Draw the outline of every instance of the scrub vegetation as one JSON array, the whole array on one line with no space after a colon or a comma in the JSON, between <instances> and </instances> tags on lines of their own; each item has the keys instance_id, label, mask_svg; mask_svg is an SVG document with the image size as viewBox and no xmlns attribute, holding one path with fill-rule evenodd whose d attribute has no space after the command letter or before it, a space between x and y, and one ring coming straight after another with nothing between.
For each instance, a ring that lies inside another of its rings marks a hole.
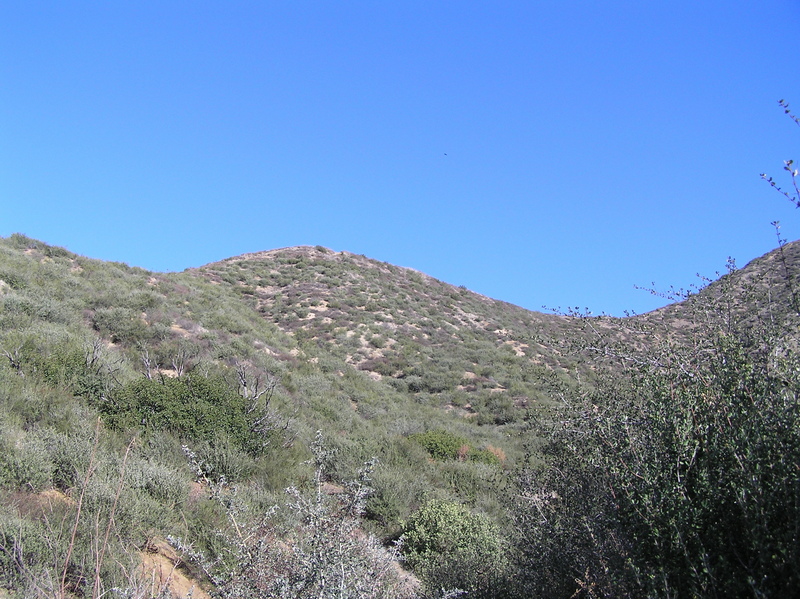
<instances>
[{"instance_id":1,"label":"scrub vegetation","mask_svg":"<svg viewBox=\"0 0 800 599\"><path fill-rule=\"evenodd\" d=\"M498 490L522 457L529 413L552 403L550 389L573 386L570 369L589 367L561 361L545 339L579 325L566 317L536 314L441 283L419 273L324 248L291 248L233 259L181 273L165 274L86 258L18 234L0 241L0 482L4 499L0 513L0 583L10 594L29 597L168 596L182 575L201 591L237 597L252 576L263 582L262 596L343 596L340 561L333 561L323 584L302 573L319 572L316 556L350 555L349 596L365 596L358 575L388 565L385 596L437 595L441 590L420 558L405 558L403 534L423 508L443 501L486 523L497 544L510 520ZM279 561L257 568L241 557L268 554ZM174 571L154 576L149 566L166 561ZM324 542L315 536L322 521L333 536ZM325 542L350 544L337 554ZM363 481L356 492L347 481Z\"/></svg>"},{"instance_id":2,"label":"scrub vegetation","mask_svg":"<svg viewBox=\"0 0 800 599\"><path fill-rule=\"evenodd\" d=\"M799 583L800 471L798 339L800 244L780 242L777 250L690 293L680 293L666 309L623 319L534 313L457 288L414 271L317 246L268 251L171 274L93 260L18 234L0 242L0 597L96 598L241 597L665 597L792 596Z\"/></svg>"}]
</instances>

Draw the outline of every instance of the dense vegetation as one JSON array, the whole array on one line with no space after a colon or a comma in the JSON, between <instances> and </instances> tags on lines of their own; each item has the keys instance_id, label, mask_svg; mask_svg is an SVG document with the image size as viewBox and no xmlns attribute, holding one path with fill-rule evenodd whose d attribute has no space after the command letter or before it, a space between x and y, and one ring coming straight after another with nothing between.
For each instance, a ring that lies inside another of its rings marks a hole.
<instances>
[{"instance_id":1,"label":"dense vegetation","mask_svg":"<svg viewBox=\"0 0 800 599\"><path fill-rule=\"evenodd\" d=\"M752 285L756 272L727 274L715 291L751 310L733 310L715 294L693 298L684 314L693 333L694 344L654 348L636 355L630 348L614 347L613 354L633 360L637 366L580 392L536 427L539 441L533 451L542 461L524 470L517 482L520 501L513 505L519 531L518 582L532 596L570 596L578 587L585 596L660 597L765 597L792 596L800 583L800 472L800 362L797 353L798 305L791 300L781 312L769 305L771 296L794 297L797 271L791 268L781 287ZM770 258L796 261L797 245L784 247ZM728 295L750 277L745 294ZM771 279L772 273L766 271L756 275Z\"/></svg>"},{"instance_id":2,"label":"dense vegetation","mask_svg":"<svg viewBox=\"0 0 800 599\"><path fill-rule=\"evenodd\" d=\"M0 480L4 499L0 514L0 583L21 596L99 596L120 588L131 597L167 591L136 564L176 558L175 546L185 549L173 579L183 576L206 589L235 595L225 581L240 580L241 551L255 551L236 532L253 528L261 552L286 544L299 551L304 544L300 530L315 531L291 505L314 505L365 538L364 555L393 554L392 546L415 514L433 502L444 501L501 526L506 513L495 487L523 453L519 440L530 408L547 402L549 386L567 384L567 366L558 369L554 352L535 353L538 321L555 328L567 319L538 315L442 284L418 273L319 248L296 248L232 260L184 273L162 274L85 258L18 234L0 241L0 427ZM341 509L348 486L374 457L368 488L349 511ZM324 440L324 464L309 464L318 430ZM296 292L307 280L319 286ZM280 568L299 567L293 557ZM407 587L423 593L419 580Z\"/></svg>"},{"instance_id":3,"label":"dense vegetation","mask_svg":"<svg viewBox=\"0 0 800 599\"><path fill-rule=\"evenodd\" d=\"M778 250L655 313L622 319L537 314L441 283L417 272L318 247L291 248L243 256L181 273L165 274L85 258L19 234L0 241L0 596L19 597L391 597L754 596L791 595L798 584L798 509L800 502L797 339L800 244L782 244Z\"/></svg>"}]
</instances>

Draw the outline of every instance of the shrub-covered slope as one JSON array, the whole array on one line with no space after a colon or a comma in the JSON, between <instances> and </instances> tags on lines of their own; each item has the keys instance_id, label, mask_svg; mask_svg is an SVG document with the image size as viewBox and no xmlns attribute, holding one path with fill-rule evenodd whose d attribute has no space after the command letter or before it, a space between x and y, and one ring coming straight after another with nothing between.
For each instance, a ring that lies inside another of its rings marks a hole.
<instances>
[{"instance_id":1,"label":"shrub-covered slope","mask_svg":"<svg viewBox=\"0 0 800 599\"><path fill-rule=\"evenodd\" d=\"M714 283L683 302L646 315L624 319L539 314L442 283L419 272L320 247L290 248L241 256L180 273L160 273L86 258L18 234L0 241L0 494L0 586L23 596L97 596L117 587L132 597L156 596L168 583L157 583L138 564L170 559L190 582L232 597L260 575L272 589L279 571L305 572L296 552L246 575L241 565L267 547L297 547L305 559L330 554L332 537L317 538L309 522L327 522L328 530L366 531L387 542L425 514L460 514L461 521L440 523L452 535L469 534L472 518L490 518L480 529L485 547L495 547L509 525L505 502L509 472L521 463L530 434L529 417L547 420L550 409L609 366L658 355L658 347L689 347L703 333L693 303L731 301L731 314L791 313L792 299L773 295L774 281L797 277L799 245L791 244ZM395 558L367 542L349 548L364 560L352 562L353 580L360 580L357 570L391 562ZM403 582L389 576L382 581L397 597L436 582ZM500 587L500 572L475 573L462 584ZM418 565L419 576L445 572L453 558ZM374 457L368 483L362 466Z\"/></svg>"},{"instance_id":2,"label":"shrub-covered slope","mask_svg":"<svg viewBox=\"0 0 800 599\"><path fill-rule=\"evenodd\" d=\"M336 252L320 247L295 247L234 258L190 272L221 286L228 285L270 323L292 337L305 354L336 359L399 392L424 398L424 402L465 409L481 423L514 419L513 409L545 396L552 372L563 372L573 366L569 357L560 356L551 338L567 336L577 323L566 317L536 313L448 285L416 271L379 262L345 252Z\"/></svg>"}]
</instances>

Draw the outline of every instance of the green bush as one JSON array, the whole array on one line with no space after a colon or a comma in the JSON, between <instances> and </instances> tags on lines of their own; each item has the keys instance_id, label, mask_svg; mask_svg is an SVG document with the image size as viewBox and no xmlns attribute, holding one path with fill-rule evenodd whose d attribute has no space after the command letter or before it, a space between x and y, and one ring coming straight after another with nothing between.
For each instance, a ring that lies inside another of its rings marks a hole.
<instances>
[{"instance_id":1,"label":"green bush","mask_svg":"<svg viewBox=\"0 0 800 599\"><path fill-rule=\"evenodd\" d=\"M466 457L467 453L463 448L469 449L469 439L449 432L442 429L436 429L420 433L409 435L409 439L415 441L427 450L431 457L437 460L451 460ZM459 455L463 452L463 456Z\"/></svg>"},{"instance_id":2,"label":"green bush","mask_svg":"<svg viewBox=\"0 0 800 599\"><path fill-rule=\"evenodd\" d=\"M156 501L166 506L173 507L183 503L188 493L188 481L185 473L176 470L154 461L140 458L130 460L126 470L125 484L131 488L145 491Z\"/></svg>"},{"instance_id":3,"label":"green bush","mask_svg":"<svg viewBox=\"0 0 800 599\"><path fill-rule=\"evenodd\" d=\"M119 307L97 308L93 318L95 329L104 335L110 337L113 342L133 344L146 341L150 336L146 322L141 318L141 314L130 308Z\"/></svg>"},{"instance_id":4,"label":"green bush","mask_svg":"<svg viewBox=\"0 0 800 599\"><path fill-rule=\"evenodd\" d=\"M57 488L63 491L67 491L76 486L87 470L92 459L93 443L90 437L80 432L57 433L46 430L39 434L40 442L46 445L53 468L51 475L52 484Z\"/></svg>"},{"instance_id":5,"label":"green bush","mask_svg":"<svg viewBox=\"0 0 800 599\"><path fill-rule=\"evenodd\" d=\"M47 350L42 351L32 356L32 362L45 381L53 385L65 387L76 395L92 399L96 399L113 384L112 369L99 344L94 346L85 343L83 347L73 342L66 341L57 344Z\"/></svg>"},{"instance_id":6,"label":"green bush","mask_svg":"<svg viewBox=\"0 0 800 599\"><path fill-rule=\"evenodd\" d=\"M27 285L26 277L21 273L10 270L0 270L0 280L2 281L13 290L23 290Z\"/></svg>"},{"instance_id":7,"label":"green bush","mask_svg":"<svg viewBox=\"0 0 800 599\"><path fill-rule=\"evenodd\" d=\"M52 474L54 467L47 449L36 435L15 434L10 429L0 431L0 483L12 488L23 488L35 491L46 489L51 483ZM12 437L17 437L16 443L12 442Z\"/></svg>"},{"instance_id":8,"label":"green bush","mask_svg":"<svg viewBox=\"0 0 800 599\"><path fill-rule=\"evenodd\" d=\"M485 449L481 450L474 448L468 438L454 434L442 429L435 429L424 432L411 434L408 438L423 447L433 459L441 461L453 460L478 462L491 465L500 465L501 462L497 455Z\"/></svg>"},{"instance_id":9,"label":"green bush","mask_svg":"<svg viewBox=\"0 0 800 599\"><path fill-rule=\"evenodd\" d=\"M493 466L499 466L503 463L496 452L489 451L488 449L476 450L478 449L471 449L468 455L469 460L475 462Z\"/></svg>"},{"instance_id":10,"label":"green bush","mask_svg":"<svg viewBox=\"0 0 800 599\"><path fill-rule=\"evenodd\" d=\"M498 527L486 516L473 513L460 504L444 501L432 501L416 512L404 526L402 538L402 553L407 563L423 581L428 589L433 592L442 589L460 589L468 592L470 597L482 597L497 596L501 587L506 558Z\"/></svg>"},{"instance_id":11,"label":"green bush","mask_svg":"<svg viewBox=\"0 0 800 599\"><path fill-rule=\"evenodd\" d=\"M38 574L43 564L50 564L52 560L52 548L49 544L45 529L41 524L19 517L14 510L5 506L0 506L0 589L25 589L26 583L30 583L30 574ZM31 588L32 594L27 596L35 596Z\"/></svg>"},{"instance_id":12,"label":"green bush","mask_svg":"<svg viewBox=\"0 0 800 599\"><path fill-rule=\"evenodd\" d=\"M239 448L257 452L260 446L258 437L251 429L244 399L220 376L187 376L179 378L139 379L113 390L106 400L97 403L107 426L122 430L142 427L148 430L168 429L187 439L201 440L227 438Z\"/></svg>"},{"instance_id":13,"label":"green bush","mask_svg":"<svg viewBox=\"0 0 800 599\"><path fill-rule=\"evenodd\" d=\"M203 477L211 481L217 482L224 480L232 484L238 483L247 479L255 471L255 464L253 458L234 445L226 437L211 443L201 440L195 449L196 457L196 468L201 472Z\"/></svg>"},{"instance_id":14,"label":"green bush","mask_svg":"<svg viewBox=\"0 0 800 599\"><path fill-rule=\"evenodd\" d=\"M589 589L600 596L635 597L780 597L793 596L800 585L800 469L800 357L796 350L797 314L771 309L765 321L754 320L752 310L738 316L730 312L726 286L736 282L733 272L713 290L722 294L709 302L697 297L690 302L694 345L682 349L673 345L636 359L639 367L601 379L598 386L573 396L550 423L540 422L537 433L545 440L535 452L539 465L522 471L514 509L521 534L517 542L522 558L517 579L524 583L522 594L564 598ZM766 305L778 294L771 288L766 298L755 297Z\"/></svg>"}]
</instances>

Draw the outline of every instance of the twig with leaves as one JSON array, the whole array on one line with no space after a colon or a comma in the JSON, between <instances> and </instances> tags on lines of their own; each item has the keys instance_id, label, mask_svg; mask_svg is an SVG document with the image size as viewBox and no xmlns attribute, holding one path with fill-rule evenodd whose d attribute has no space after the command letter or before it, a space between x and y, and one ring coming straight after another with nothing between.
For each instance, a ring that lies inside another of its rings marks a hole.
<instances>
[{"instance_id":1,"label":"twig with leaves","mask_svg":"<svg viewBox=\"0 0 800 599\"><path fill-rule=\"evenodd\" d=\"M784 196L797 207L800 208L800 186L798 183L798 176L800 173L794 166L794 160L784 160L784 170L790 174L791 182L794 192L787 191L778 185L773 178L764 173L760 175L762 179L766 181L773 188ZM796 124L800 127L800 118L792 112L788 103L782 99L778 101L780 105L784 110L784 113Z\"/></svg>"}]
</instances>

